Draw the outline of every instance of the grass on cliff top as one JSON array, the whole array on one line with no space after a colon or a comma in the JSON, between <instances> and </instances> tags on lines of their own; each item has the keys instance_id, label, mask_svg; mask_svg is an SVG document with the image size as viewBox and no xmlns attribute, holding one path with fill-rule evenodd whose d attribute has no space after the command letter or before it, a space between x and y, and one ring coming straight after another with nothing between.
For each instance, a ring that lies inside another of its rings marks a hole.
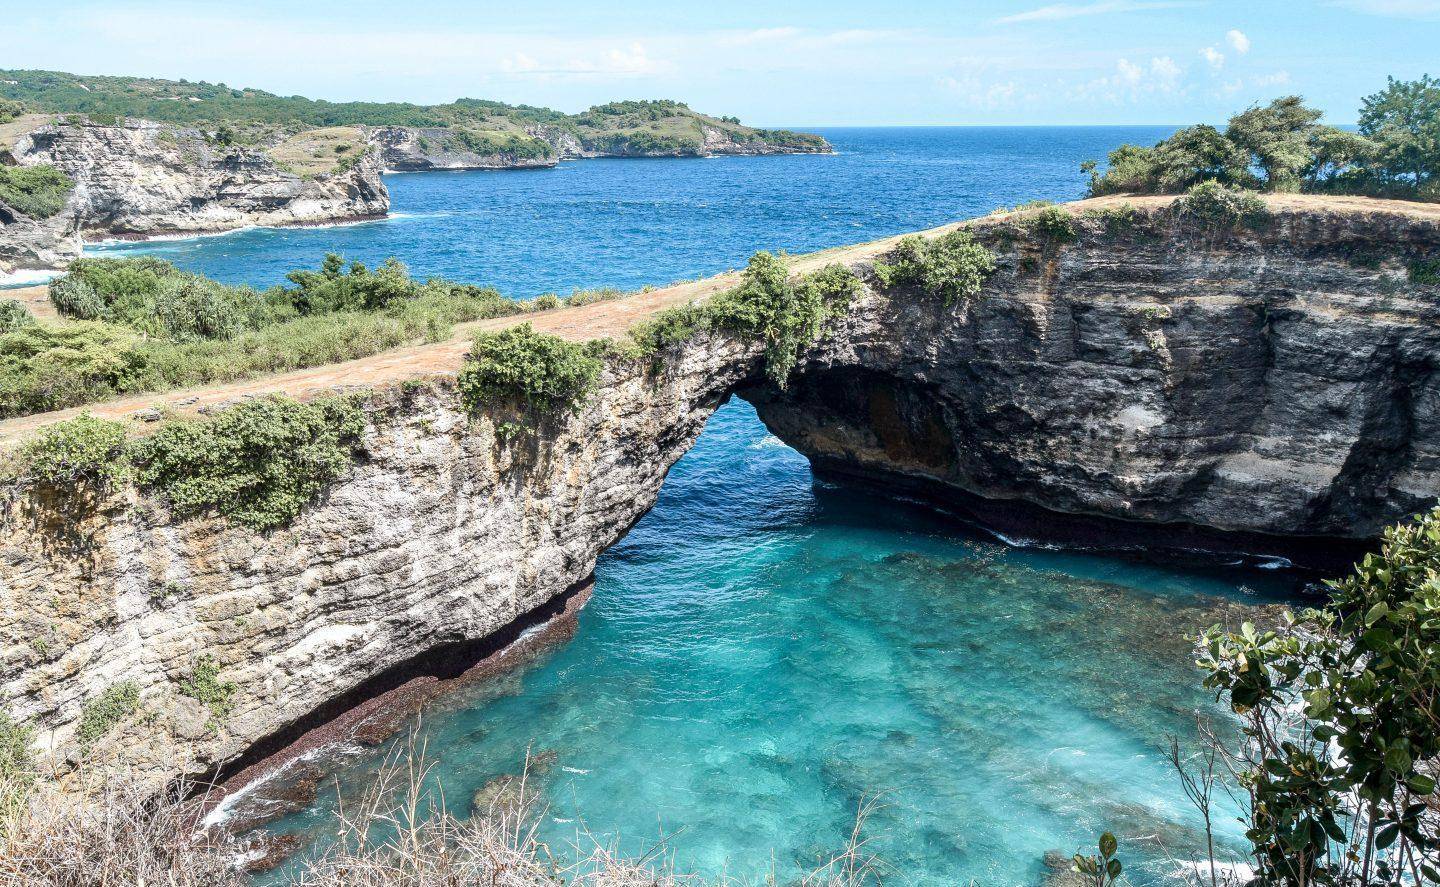
<instances>
[{"instance_id":1,"label":"grass on cliff top","mask_svg":"<svg viewBox=\"0 0 1440 887\"><path fill-rule=\"evenodd\" d=\"M262 291L224 285L152 258L77 260L68 275L51 283L51 298L65 319L10 325L0 332L0 419L62 409L125 395L236 381L274 373L356 359L405 344L448 338L455 324L543 309L545 304L513 302L492 289L435 280L415 281L399 263L389 262L372 269L331 256L318 271L293 271L289 286Z\"/></svg>"},{"instance_id":2,"label":"grass on cliff top","mask_svg":"<svg viewBox=\"0 0 1440 887\"><path fill-rule=\"evenodd\" d=\"M306 178L311 178L349 169L365 155L368 145L360 128L355 126L337 126L304 131L290 137L265 151L281 169Z\"/></svg>"}]
</instances>

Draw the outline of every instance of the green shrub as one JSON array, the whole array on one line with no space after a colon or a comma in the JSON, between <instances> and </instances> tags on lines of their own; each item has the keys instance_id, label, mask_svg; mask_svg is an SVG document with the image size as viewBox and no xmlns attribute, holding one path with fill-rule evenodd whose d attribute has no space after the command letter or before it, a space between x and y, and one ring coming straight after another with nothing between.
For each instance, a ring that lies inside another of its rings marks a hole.
<instances>
[{"instance_id":1,"label":"green shrub","mask_svg":"<svg viewBox=\"0 0 1440 887\"><path fill-rule=\"evenodd\" d=\"M476 338L457 380L463 400L470 411L479 412L485 405L501 401L518 401L546 412L577 409L595 387L602 364L588 347L552 335L536 333L528 322L502 331L481 333Z\"/></svg>"},{"instance_id":2,"label":"green shrub","mask_svg":"<svg viewBox=\"0 0 1440 887\"><path fill-rule=\"evenodd\" d=\"M11 121L22 115L26 112L25 106L21 102L5 99L0 99L0 123L6 123Z\"/></svg>"},{"instance_id":3,"label":"green shrub","mask_svg":"<svg viewBox=\"0 0 1440 887\"><path fill-rule=\"evenodd\" d=\"M136 443L130 451L140 484L158 490L182 515L214 510L234 523L258 531L282 526L292 521L311 500L353 463L353 456L364 427L363 411L353 398L330 397L302 403L284 397L272 396L239 404L206 419L172 422Z\"/></svg>"},{"instance_id":4,"label":"green shrub","mask_svg":"<svg viewBox=\"0 0 1440 887\"><path fill-rule=\"evenodd\" d=\"M930 240L917 235L903 238L887 260L875 263L874 271L884 287L915 286L927 293L941 296L947 306L961 303L978 294L985 280L996 269L994 253L974 241L971 231L959 229Z\"/></svg>"},{"instance_id":5,"label":"green shrub","mask_svg":"<svg viewBox=\"0 0 1440 887\"><path fill-rule=\"evenodd\" d=\"M1099 219L1107 235L1112 237L1126 234L1134 230L1140 223L1141 217L1136 208L1128 204L1121 204L1116 206L1087 211L1086 215Z\"/></svg>"},{"instance_id":6,"label":"green shrub","mask_svg":"<svg viewBox=\"0 0 1440 887\"><path fill-rule=\"evenodd\" d=\"M22 303L14 299L0 299L0 335L12 332L21 328L31 326L35 323L35 318Z\"/></svg>"},{"instance_id":7,"label":"green shrub","mask_svg":"<svg viewBox=\"0 0 1440 887\"><path fill-rule=\"evenodd\" d=\"M276 310L262 295L247 287L234 287L182 271L167 262L149 257L80 259L72 263L66 275L50 282L50 299L60 313L73 318L121 323L149 335L184 341L231 338L243 330L267 325L275 319Z\"/></svg>"},{"instance_id":8,"label":"green shrub","mask_svg":"<svg viewBox=\"0 0 1440 887\"><path fill-rule=\"evenodd\" d=\"M1049 241L1058 242L1072 242L1078 235L1073 216L1065 210L1057 206L1048 206L1033 215L1022 218L1020 224L1037 236Z\"/></svg>"},{"instance_id":9,"label":"green shrub","mask_svg":"<svg viewBox=\"0 0 1440 887\"><path fill-rule=\"evenodd\" d=\"M5 204L21 214L39 219L51 218L63 209L74 184L73 180L51 165L19 166L0 166L0 204Z\"/></svg>"},{"instance_id":10,"label":"green shrub","mask_svg":"<svg viewBox=\"0 0 1440 887\"><path fill-rule=\"evenodd\" d=\"M127 434L125 424L96 418L87 413L72 419L52 424L41 429L36 437L20 448L20 461L27 474L53 487L68 488L79 485L104 486L124 474L124 453Z\"/></svg>"},{"instance_id":11,"label":"green shrub","mask_svg":"<svg viewBox=\"0 0 1440 887\"><path fill-rule=\"evenodd\" d=\"M86 702L82 708L81 717L76 736L82 747L87 748L137 711L139 704L139 689L133 682L124 682L109 687L97 698Z\"/></svg>"},{"instance_id":12,"label":"green shrub","mask_svg":"<svg viewBox=\"0 0 1440 887\"><path fill-rule=\"evenodd\" d=\"M1269 212L1264 201L1257 194L1232 189L1213 181L1207 181L1194 186L1183 196L1175 200L1170 207L1170 212L1176 219L1197 224L1210 231L1232 230L1243 226L1257 229L1269 219Z\"/></svg>"},{"instance_id":13,"label":"green shrub","mask_svg":"<svg viewBox=\"0 0 1440 887\"><path fill-rule=\"evenodd\" d=\"M609 286L595 289L581 290L577 289L569 296L564 299L565 305L569 307L575 307L622 298L627 294L623 291Z\"/></svg>"},{"instance_id":14,"label":"green shrub","mask_svg":"<svg viewBox=\"0 0 1440 887\"><path fill-rule=\"evenodd\" d=\"M768 252L760 252L751 257L740 286L716 296L704 307L712 325L750 339L757 339L765 343L766 371L771 380L783 388L797 360L800 349L819 337L827 320L843 311L849 300L860 289L860 281L847 269L835 264L792 281L784 262Z\"/></svg>"},{"instance_id":15,"label":"green shrub","mask_svg":"<svg viewBox=\"0 0 1440 887\"><path fill-rule=\"evenodd\" d=\"M521 313L524 306L489 288L431 280L419 285L407 280L403 299L382 295L395 283L387 269L355 276L336 272L341 281L308 280L301 290L274 289L261 294L242 287L229 287L183 272L160 260L146 257L131 259L82 259L72 264L72 272L52 287L51 298L67 316L94 319L65 324L37 323L7 333L0 327L0 418L75 406L114 396L230 381L362 357L409 342L447 338L456 323ZM384 308L331 310L336 303L384 303ZM312 309L324 304L325 310L302 316L294 304L297 299ZM143 338L130 330L150 333Z\"/></svg>"},{"instance_id":16,"label":"green shrub","mask_svg":"<svg viewBox=\"0 0 1440 887\"><path fill-rule=\"evenodd\" d=\"M0 335L0 416L7 417L70 407L138 389L148 370L136 336L121 328L93 322L78 322L64 325L37 323Z\"/></svg>"},{"instance_id":17,"label":"green shrub","mask_svg":"<svg viewBox=\"0 0 1440 887\"><path fill-rule=\"evenodd\" d=\"M546 293L535 298L531 304L531 309L535 311L544 311L553 310L561 307L561 301L557 294L551 293Z\"/></svg>"},{"instance_id":18,"label":"green shrub","mask_svg":"<svg viewBox=\"0 0 1440 887\"><path fill-rule=\"evenodd\" d=\"M1440 285L1440 258L1427 260L1416 260L1411 262L1408 267L1408 278L1413 283L1428 285Z\"/></svg>"},{"instance_id":19,"label":"green shrub","mask_svg":"<svg viewBox=\"0 0 1440 887\"><path fill-rule=\"evenodd\" d=\"M34 738L34 729L28 725L14 721L7 712L0 711L0 785L9 784L27 784L34 776L34 763L31 745Z\"/></svg>"},{"instance_id":20,"label":"green shrub","mask_svg":"<svg viewBox=\"0 0 1440 887\"><path fill-rule=\"evenodd\" d=\"M238 689L236 683L219 680L220 665L212 655L206 654L198 658L190 675L179 682L178 687L180 693L195 699L208 707L215 718L220 721L227 717L233 706L233 697Z\"/></svg>"},{"instance_id":21,"label":"green shrub","mask_svg":"<svg viewBox=\"0 0 1440 887\"><path fill-rule=\"evenodd\" d=\"M687 341L703 330L711 328L711 318L704 305L689 304L662 310L629 329L629 335L643 354L654 354L666 348Z\"/></svg>"},{"instance_id":22,"label":"green shrub","mask_svg":"<svg viewBox=\"0 0 1440 887\"><path fill-rule=\"evenodd\" d=\"M373 311L386 308L417 295L420 285L410 278L403 263L391 258L372 270L359 262L346 263L339 255L330 252L325 258L319 271L297 270L287 274L287 280L297 285L296 289L282 291L283 296L302 314L307 315L340 311Z\"/></svg>"}]
</instances>

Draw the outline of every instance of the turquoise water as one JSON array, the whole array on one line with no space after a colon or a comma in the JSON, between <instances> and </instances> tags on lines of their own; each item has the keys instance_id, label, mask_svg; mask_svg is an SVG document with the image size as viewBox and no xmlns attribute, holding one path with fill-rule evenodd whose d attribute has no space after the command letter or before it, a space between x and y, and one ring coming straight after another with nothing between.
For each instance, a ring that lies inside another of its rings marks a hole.
<instances>
[{"instance_id":1,"label":"turquoise water","mask_svg":"<svg viewBox=\"0 0 1440 887\"><path fill-rule=\"evenodd\" d=\"M879 798L866 832L897 885L1036 884L1046 850L1083 850L1105 828L1117 831L1138 884L1151 883L1169 868L1155 836L1179 859L1196 852L1199 825L1160 752L1169 735L1194 736L1196 719L1218 714L1199 686L1185 634L1282 595L1253 576L1161 568L1098 557L1003 547L928 509L814 481L805 459L766 433L749 405L736 399L716 413L696 447L673 469L656 508L598 565L596 590L573 640L518 673L440 701L425 716L420 730L451 808L465 813L472 793L497 777L521 772L527 751L546 764L530 775L547 808L542 835L556 848L587 842L576 830L617 838L619 850L639 856L663 840L680 870L760 878L774 865L782 882L844 844L862 798ZM279 830L324 831L334 792L312 810L278 824ZM346 794L373 774L377 759L365 755L340 774ZM1234 826L1222 824L1222 845L1239 837Z\"/></svg>"},{"instance_id":2,"label":"turquoise water","mask_svg":"<svg viewBox=\"0 0 1440 887\"><path fill-rule=\"evenodd\" d=\"M542 763L531 778L545 799L544 835L557 850L576 838L580 824L636 856L661 844L680 870L758 878L774 868L782 882L843 844L864 798L879 799L866 832L895 885L1035 885L1047 850L1084 850L1101 830L1114 829L1138 884L1156 883L1200 843L1199 823L1160 753L1170 734L1193 739L1196 719L1218 715L1192 666L1187 633L1285 598L1287 587L1273 575L1171 568L1064 552L1007 548L929 509L815 481L804 459L768 435L749 406L737 400L717 412L695 449L672 471L655 510L599 562L595 592L573 640L506 678L444 698L428 710L421 727L451 809L466 812L472 792L522 767L527 748ZM633 287L737 267L757 248L810 250L911 230L1034 198L1068 199L1082 192L1077 164L1125 141L1154 142L1167 128L829 130L839 156L581 162L542 172L390 176L396 219L329 229L245 231L221 237L107 248L106 253L153 252L223 279L265 285L332 249L371 263L396 254L418 272L495 285L517 296L603 284ZM333 791L320 804L273 827L324 836ZM337 775L343 793L355 792L375 770L377 757L350 758ZM1239 836L1222 815L1222 847Z\"/></svg>"}]
</instances>

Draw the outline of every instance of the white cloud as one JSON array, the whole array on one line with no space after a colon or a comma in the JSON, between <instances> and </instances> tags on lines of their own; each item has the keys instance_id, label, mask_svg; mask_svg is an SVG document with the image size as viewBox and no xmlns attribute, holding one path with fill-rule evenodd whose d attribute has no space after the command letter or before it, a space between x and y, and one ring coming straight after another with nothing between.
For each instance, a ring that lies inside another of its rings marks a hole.
<instances>
[{"instance_id":1,"label":"white cloud","mask_svg":"<svg viewBox=\"0 0 1440 887\"><path fill-rule=\"evenodd\" d=\"M1382 16L1429 20L1433 19L1440 20L1440 0L1334 0L1328 5L1344 8L1363 13Z\"/></svg>"},{"instance_id":2,"label":"white cloud","mask_svg":"<svg viewBox=\"0 0 1440 887\"><path fill-rule=\"evenodd\" d=\"M1242 55L1248 53L1251 47L1251 42L1248 36L1243 32L1237 29L1231 29L1225 34L1227 43L1238 53Z\"/></svg>"},{"instance_id":3,"label":"white cloud","mask_svg":"<svg viewBox=\"0 0 1440 887\"><path fill-rule=\"evenodd\" d=\"M1186 0L1103 0L1099 2L1080 4L1059 3L995 19L996 24L1007 24L1036 21L1055 21L1095 15L1191 7L1199 4Z\"/></svg>"},{"instance_id":4,"label":"white cloud","mask_svg":"<svg viewBox=\"0 0 1440 887\"><path fill-rule=\"evenodd\" d=\"M1225 62L1225 55L1212 46L1201 49L1199 53L1205 60L1212 70L1218 70L1222 68Z\"/></svg>"},{"instance_id":5,"label":"white cloud","mask_svg":"<svg viewBox=\"0 0 1440 887\"><path fill-rule=\"evenodd\" d=\"M1182 74L1180 66L1169 55L1151 59L1150 74L1163 86L1173 86Z\"/></svg>"},{"instance_id":6,"label":"white cloud","mask_svg":"<svg viewBox=\"0 0 1440 887\"><path fill-rule=\"evenodd\" d=\"M1129 85L1138 85L1142 80L1144 72L1142 67L1123 58L1117 61L1117 76L1120 82Z\"/></svg>"},{"instance_id":7,"label":"white cloud","mask_svg":"<svg viewBox=\"0 0 1440 887\"><path fill-rule=\"evenodd\" d=\"M1291 76L1289 72L1285 70L1281 70L1266 75L1262 75L1252 79L1251 84L1258 87L1269 87L1286 85L1291 82Z\"/></svg>"}]
</instances>

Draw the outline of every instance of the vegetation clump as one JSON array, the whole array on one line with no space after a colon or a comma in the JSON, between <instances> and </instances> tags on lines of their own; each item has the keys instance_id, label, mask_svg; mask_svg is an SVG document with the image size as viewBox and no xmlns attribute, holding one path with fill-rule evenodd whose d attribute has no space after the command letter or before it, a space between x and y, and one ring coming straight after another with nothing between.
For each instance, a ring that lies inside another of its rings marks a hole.
<instances>
[{"instance_id":1,"label":"vegetation clump","mask_svg":"<svg viewBox=\"0 0 1440 887\"><path fill-rule=\"evenodd\" d=\"M478 412L486 406L500 401L516 401L544 412L556 412L578 408L595 387L602 365L593 347L567 341L556 336L535 332L529 322L500 331L481 333L476 337L458 378L458 385L463 400L469 411Z\"/></svg>"},{"instance_id":2,"label":"vegetation clump","mask_svg":"<svg viewBox=\"0 0 1440 887\"><path fill-rule=\"evenodd\" d=\"M1358 133L1320 124L1321 111L1305 106L1301 96L1283 96L1264 106L1254 106L1231 118L1224 131L1205 125L1188 127L1151 147L1126 144L1109 153L1103 175L1097 163L1087 162L1082 168L1091 174L1091 196L1118 193L1178 193L1208 180L1228 186L1269 191L1361 194L1427 200L1440 199L1440 81L1426 76L1405 83L1391 78L1385 89L1364 98Z\"/></svg>"},{"instance_id":3,"label":"vegetation clump","mask_svg":"<svg viewBox=\"0 0 1440 887\"><path fill-rule=\"evenodd\" d=\"M492 289L437 280L415 281L399 263L389 262L373 269L329 255L319 270L293 272L288 285L259 292L246 287L233 287L184 272L157 258L81 259L72 264L71 273L51 284L51 299L68 322L41 321L0 328L0 418L71 407L119 395L243 379L269 373L363 357L411 341L437 341L449 335L453 324L523 312L525 307Z\"/></svg>"},{"instance_id":4,"label":"vegetation clump","mask_svg":"<svg viewBox=\"0 0 1440 887\"><path fill-rule=\"evenodd\" d=\"M705 309L709 321L714 327L764 342L766 375L779 387L784 387L803 347L819 338L827 321L843 312L849 301L859 291L860 281L848 269L833 265L792 281L783 260L767 252L760 252L751 257L740 286L714 297Z\"/></svg>"},{"instance_id":5,"label":"vegetation clump","mask_svg":"<svg viewBox=\"0 0 1440 887\"><path fill-rule=\"evenodd\" d=\"M22 303L14 299L0 299L0 335L13 332L21 328L30 326L35 323L35 318Z\"/></svg>"},{"instance_id":6,"label":"vegetation clump","mask_svg":"<svg viewBox=\"0 0 1440 887\"><path fill-rule=\"evenodd\" d=\"M52 487L67 489L79 487L102 488L125 474L124 459L127 433L124 424L83 414L75 418L47 426L19 450L20 461L26 474Z\"/></svg>"},{"instance_id":7,"label":"vegetation clump","mask_svg":"<svg viewBox=\"0 0 1440 887\"><path fill-rule=\"evenodd\" d=\"M1424 285L1440 285L1440 258L1426 260L1418 259L1411 262L1408 267L1408 276L1411 282Z\"/></svg>"},{"instance_id":8,"label":"vegetation clump","mask_svg":"<svg viewBox=\"0 0 1440 887\"><path fill-rule=\"evenodd\" d=\"M1367 554L1348 577L1329 583L1329 604L1292 615L1270 630L1245 622L1237 633L1214 626L1201 639L1205 685L1224 697L1240 720L1246 741L1237 750L1220 746L1202 754L1208 768L1186 779L1187 792L1208 817L1208 798L1215 781L1233 773L1225 788L1247 797L1245 825L1254 885L1347 884L1363 887L1440 882L1440 824L1428 811L1437 787L1435 765L1440 750L1440 606L1440 508L1386 530L1379 554ZM1186 776L1178 749L1171 761ZM1224 762L1218 774L1213 769L1218 756Z\"/></svg>"},{"instance_id":9,"label":"vegetation clump","mask_svg":"<svg viewBox=\"0 0 1440 887\"><path fill-rule=\"evenodd\" d=\"M123 682L108 687L100 696L85 703L81 712L81 717L76 736L82 748L88 748L123 721L135 713L139 706L139 688L132 682Z\"/></svg>"},{"instance_id":10,"label":"vegetation clump","mask_svg":"<svg viewBox=\"0 0 1440 887\"><path fill-rule=\"evenodd\" d=\"M17 783L28 784L33 774L34 764L31 746L34 736L34 729L28 725L13 720L8 713L0 710L0 786ZM4 793L0 790L0 801L4 800Z\"/></svg>"},{"instance_id":11,"label":"vegetation clump","mask_svg":"<svg viewBox=\"0 0 1440 887\"><path fill-rule=\"evenodd\" d=\"M53 166L44 164L29 166L0 166L0 202L21 214L38 219L52 218L63 209L74 184L73 180Z\"/></svg>"},{"instance_id":12,"label":"vegetation clump","mask_svg":"<svg viewBox=\"0 0 1440 887\"><path fill-rule=\"evenodd\" d=\"M985 280L996 268L995 256L991 251L975 241L971 232L965 229L959 229L929 240L916 234L903 238L887 260L875 263L874 272L885 287L910 286L941 296L947 306L963 303L978 294Z\"/></svg>"},{"instance_id":13,"label":"vegetation clump","mask_svg":"<svg viewBox=\"0 0 1440 887\"><path fill-rule=\"evenodd\" d=\"M1057 206L1046 206L1034 214L1021 219L1020 224L1035 235L1049 242L1061 243L1073 241L1078 235L1073 216L1067 211Z\"/></svg>"},{"instance_id":14,"label":"vegetation clump","mask_svg":"<svg viewBox=\"0 0 1440 887\"><path fill-rule=\"evenodd\" d=\"M185 514L213 511L234 523L260 532L290 523L311 500L352 464L364 426L363 413L355 398L331 397L304 403L280 396L271 396L239 404L207 419L170 422L132 446L130 454L139 484L157 489L178 512Z\"/></svg>"},{"instance_id":15,"label":"vegetation clump","mask_svg":"<svg viewBox=\"0 0 1440 887\"><path fill-rule=\"evenodd\" d=\"M219 679L220 665L213 655L205 654L198 659L190 675L179 682L178 689L181 694L196 699L208 708L216 720L222 720L228 716L233 706L233 697L239 687L233 682Z\"/></svg>"},{"instance_id":16,"label":"vegetation clump","mask_svg":"<svg viewBox=\"0 0 1440 887\"><path fill-rule=\"evenodd\" d=\"M1269 217L1269 212L1263 200L1255 194L1229 188L1214 181L1207 181L1191 187L1184 196L1174 201L1170 208L1171 214L1179 220L1196 224L1209 231L1216 232L1231 230L1241 227L1259 228Z\"/></svg>"}]
</instances>

